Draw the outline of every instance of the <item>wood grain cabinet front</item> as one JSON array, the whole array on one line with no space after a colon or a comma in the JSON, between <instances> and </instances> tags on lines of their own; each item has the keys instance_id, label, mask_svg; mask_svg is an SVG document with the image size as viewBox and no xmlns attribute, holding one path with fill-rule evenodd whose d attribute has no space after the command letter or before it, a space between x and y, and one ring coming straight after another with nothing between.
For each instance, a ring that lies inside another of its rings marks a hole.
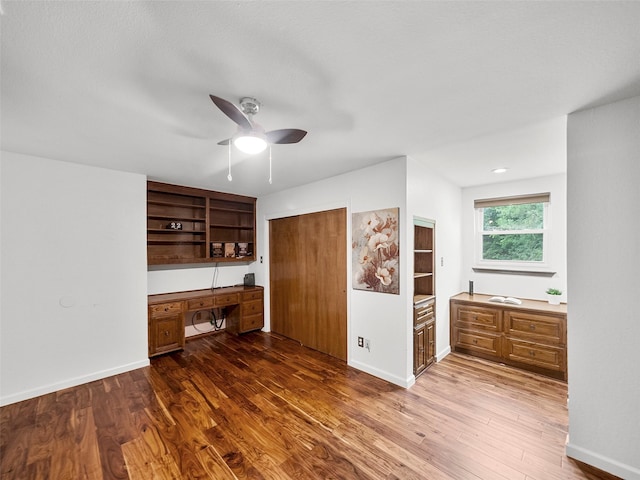
<instances>
[{"instance_id":1,"label":"wood grain cabinet front","mask_svg":"<svg viewBox=\"0 0 640 480\"><path fill-rule=\"evenodd\" d=\"M264 324L264 307L263 290L259 290L255 291L242 293L242 309L239 329L239 333L242 333L263 328Z\"/></svg>"},{"instance_id":2,"label":"wood grain cabinet front","mask_svg":"<svg viewBox=\"0 0 640 480\"><path fill-rule=\"evenodd\" d=\"M184 318L182 302L173 302L164 304L150 305L148 317L148 351L149 357L155 356L184 348Z\"/></svg>"},{"instance_id":3,"label":"wood grain cabinet front","mask_svg":"<svg viewBox=\"0 0 640 480\"><path fill-rule=\"evenodd\" d=\"M496 304L488 301L489 295L461 293L450 299L451 346L452 350L507 364L563 380L567 380L566 341L566 305L550 305L545 302L533 300L523 300L521 305Z\"/></svg>"},{"instance_id":4,"label":"wood grain cabinet front","mask_svg":"<svg viewBox=\"0 0 640 480\"><path fill-rule=\"evenodd\" d=\"M429 366L435 362L435 298L431 297L427 299L414 304L414 352L413 356L414 360L414 374L416 377L425 371Z\"/></svg>"}]
</instances>

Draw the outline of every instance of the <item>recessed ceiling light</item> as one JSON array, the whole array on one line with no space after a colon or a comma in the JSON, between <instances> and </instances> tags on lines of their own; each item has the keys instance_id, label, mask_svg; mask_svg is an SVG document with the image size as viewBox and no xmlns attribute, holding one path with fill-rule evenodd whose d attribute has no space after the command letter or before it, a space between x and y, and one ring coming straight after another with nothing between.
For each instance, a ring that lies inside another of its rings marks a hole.
<instances>
[{"instance_id":1,"label":"recessed ceiling light","mask_svg":"<svg viewBox=\"0 0 640 480\"><path fill-rule=\"evenodd\" d=\"M498 174L504 173L509 169L502 167L500 168L496 168L492 170L492 172Z\"/></svg>"}]
</instances>

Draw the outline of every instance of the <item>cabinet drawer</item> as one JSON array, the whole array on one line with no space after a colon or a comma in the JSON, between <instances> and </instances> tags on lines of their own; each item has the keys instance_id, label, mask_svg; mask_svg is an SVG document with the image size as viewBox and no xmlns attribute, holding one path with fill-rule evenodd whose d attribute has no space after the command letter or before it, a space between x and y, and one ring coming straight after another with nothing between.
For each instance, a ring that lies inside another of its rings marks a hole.
<instances>
[{"instance_id":1,"label":"cabinet drawer","mask_svg":"<svg viewBox=\"0 0 640 480\"><path fill-rule=\"evenodd\" d=\"M434 312L435 302L431 300L431 302L419 304L414 305L414 326L416 326L426 322L434 317Z\"/></svg>"},{"instance_id":2,"label":"cabinet drawer","mask_svg":"<svg viewBox=\"0 0 640 480\"><path fill-rule=\"evenodd\" d=\"M239 329L241 333L253 330L260 329L264 326L264 322L262 313L259 314L243 316L240 322L240 329Z\"/></svg>"},{"instance_id":3,"label":"cabinet drawer","mask_svg":"<svg viewBox=\"0 0 640 480\"><path fill-rule=\"evenodd\" d=\"M239 304L239 293L231 294L215 295L215 306L218 307L231 305L235 305Z\"/></svg>"},{"instance_id":4,"label":"cabinet drawer","mask_svg":"<svg viewBox=\"0 0 640 480\"><path fill-rule=\"evenodd\" d=\"M500 355L501 350L500 346L501 342L501 335L494 335L490 333L474 331L462 329L457 329L455 332L454 345L455 349L467 350L476 353L481 353L492 356L497 357Z\"/></svg>"},{"instance_id":5,"label":"cabinet drawer","mask_svg":"<svg viewBox=\"0 0 640 480\"><path fill-rule=\"evenodd\" d=\"M242 301L245 302L253 300L262 300L263 298L263 291L261 290L254 290L256 291L244 292L242 294Z\"/></svg>"},{"instance_id":6,"label":"cabinet drawer","mask_svg":"<svg viewBox=\"0 0 640 480\"><path fill-rule=\"evenodd\" d=\"M513 338L517 337L524 340L531 339L535 339L537 343L543 343L553 345L565 345L565 323L563 319L556 317L532 313L516 311L505 311L504 315L505 329L505 333Z\"/></svg>"},{"instance_id":7,"label":"cabinet drawer","mask_svg":"<svg viewBox=\"0 0 640 480\"><path fill-rule=\"evenodd\" d=\"M454 320L458 325L467 326L471 326L475 329L481 329L490 331L501 332L501 311L497 309L486 308L468 305L457 305L454 309Z\"/></svg>"},{"instance_id":8,"label":"cabinet drawer","mask_svg":"<svg viewBox=\"0 0 640 480\"><path fill-rule=\"evenodd\" d=\"M214 297L212 296L210 297L201 297L203 298L189 300L187 303L187 310L190 311L209 308L213 308L215 304Z\"/></svg>"},{"instance_id":9,"label":"cabinet drawer","mask_svg":"<svg viewBox=\"0 0 640 480\"><path fill-rule=\"evenodd\" d=\"M250 315L258 314L263 314L263 303L262 299L247 302L243 302L242 307L242 312L243 316Z\"/></svg>"},{"instance_id":10,"label":"cabinet drawer","mask_svg":"<svg viewBox=\"0 0 640 480\"><path fill-rule=\"evenodd\" d=\"M564 372L566 363L566 351L561 348L510 339L506 339L504 356L509 360L560 372Z\"/></svg>"},{"instance_id":11,"label":"cabinet drawer","mask_svg":"<svg viewBox=\"0 0 640 480\"><path fill-rule=\"evenodd\" d=\"M168 303L153 305L149 306L150 316L155 318L160 317L174 315L177 313L182 313L182 302L174 302L172 303Z\"/></svg>"}]
</instances>

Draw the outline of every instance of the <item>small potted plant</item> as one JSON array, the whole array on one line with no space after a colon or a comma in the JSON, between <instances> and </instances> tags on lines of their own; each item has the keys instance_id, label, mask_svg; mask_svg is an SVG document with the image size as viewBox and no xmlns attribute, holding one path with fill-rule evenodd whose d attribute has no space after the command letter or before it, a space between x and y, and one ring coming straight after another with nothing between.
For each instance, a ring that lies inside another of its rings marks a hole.
<instances>
[{"instance_id":1,"label":"small potted plant","mask_svg":"<svg viewBox=\"0 0 640 480\"><path fill-rule=\"evenodd\" d=\"M558 289L552 288L548 288L546 291L547 296L548 300L548 303L554 305L559 305L560 303L560 296L562 295L562 291Z\"/></svg>"}]
</instances>

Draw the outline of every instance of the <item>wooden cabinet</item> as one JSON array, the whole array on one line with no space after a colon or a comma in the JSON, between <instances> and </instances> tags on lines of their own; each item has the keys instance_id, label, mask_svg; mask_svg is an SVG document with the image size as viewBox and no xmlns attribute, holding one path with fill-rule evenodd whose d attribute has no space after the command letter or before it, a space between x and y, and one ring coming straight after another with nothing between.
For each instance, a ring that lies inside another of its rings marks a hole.
<instances>
[{"instance_id":1,"label":"wooden cabinet","mask_svg":"<svg viewBox=\"0 0 640 480\"><path fill-rule=\"evenodd\" d=\"M427 219L414 218L414 317L413 321L414 331L414 346L413 350L414 360L413 372L416 377L435 361L435 298L434 239L435 223Z\"/></svg>"},{"instance_id":2,"label":"wooden cabinet","mask_svg":"<svg viewBox=\"0 0 640 480\"><path fill-rule=\"evenodd\" d=\"M218 262L254 261L256 244L255 229L256 198L149 181L147 185L147 256L149 265Z\"/></svg>"},{"instance_id":3,"label":"wooden cabinet","mask_svg":"<svg viewBox=\"0 0 640 480\"><path fill-rule=\"evenodd\" d=\"M236 316L227 324L227 330L239 334L248 332L254 330L261 329L264 325L263 290L261 289L242 293L242 300L240 310Z\"/></svg>"},{"instance_id":4,"label":"wooden cabinet","mask_svg":"<svg viewBox=\"0 0 640 480\"><path fill-rule=\"evenodd\" d=\"M263 306L263 287L259 286L249 287L237 286L214 289L208 289L152 295L148 296L148 345L149 357L183 349L185 344L185 313L207 309L224 308L226 313L226 330L237 335L264 327Z\"/></svg>"},{"instance_id":5,"label":"wooden cabinet","mask_svg":"<svg viewBox=\"0 0 640 480\"><path fill-rule=\"evenodd\" d=\"M418 376L420 374L435 361L435 299L431 298L414 305L414 375Z\"/></svg>"},{"instance_id":6,"label":"wooden cabinet","mask_svg":"<svg viewBox=\"0 0 640 480\"><path fill-rule=\"evenodd\" d=\"M181 302L168 302L148 306L148 351L149 357L184 348L185 337L184 336L184 323L183 306Z\"/></svg>"},{"instance_id":7,"label":"wooden cabinet","mask_svg":"<svg viewBox=\"0 0 640 480\"><path fill-rule=\"evenodd\" d=\"M546 302L531 300L523 300L521 305L512 305L488 302L489 295L462 293L451 298L450 302L451 328L451 346L452 350L500 362L563 380L567 380L566 345L566 305L550 305Z\"/></svg>"}]
</instances>

